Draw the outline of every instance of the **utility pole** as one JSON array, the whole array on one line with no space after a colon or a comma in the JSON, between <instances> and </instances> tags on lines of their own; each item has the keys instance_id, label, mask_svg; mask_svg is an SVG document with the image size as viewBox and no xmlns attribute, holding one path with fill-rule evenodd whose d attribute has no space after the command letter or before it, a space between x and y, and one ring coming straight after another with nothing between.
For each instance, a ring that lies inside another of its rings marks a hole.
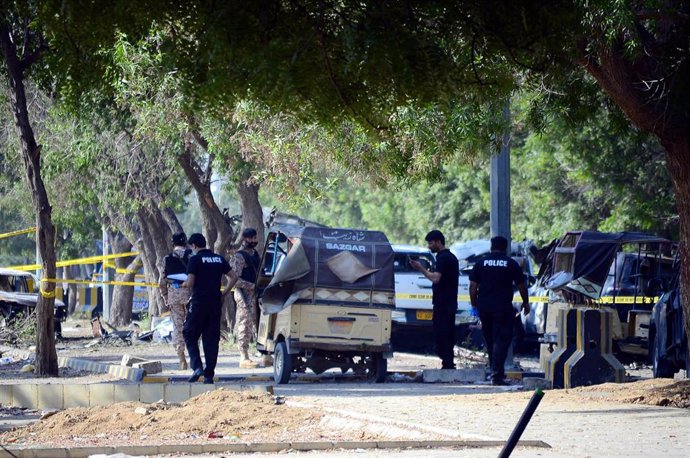
<instances>
[{"instance_id":1,"label":"utility pole","mask_svg":"<svg viewBox=\"0 0 690 458\"><path fill-rule=\"evenodd\" d=\"M490 225L491 237L498 236L504 236L508 241L508 250L507 255L511 256L511 219L510 196L510 139L511 135L510 126L510 111L509 106L506 102L503 113L504 118L507 122L506 130L503 134L499 151L492 155L491 159L490 188Z\"/></svg>"},{"instance_id":2,"label":"utility pole","mask_svg":"<svg viewBox=\"0 0 690 458\"><path fill-rule=\"evenodd\" d=\"M491 159L490 182L490 225L491 237L502 236L508 240L507 255L512 256L511 219L510 180L510 148L511 128L509 103L507 101L503 111L503 116L506 121L506 127L502 137L499 151L492 155ZM515 363L513 350L515 339L513 339L506 358L505 365L505 370L520 370Z\"/></svg>"}]
</instances>

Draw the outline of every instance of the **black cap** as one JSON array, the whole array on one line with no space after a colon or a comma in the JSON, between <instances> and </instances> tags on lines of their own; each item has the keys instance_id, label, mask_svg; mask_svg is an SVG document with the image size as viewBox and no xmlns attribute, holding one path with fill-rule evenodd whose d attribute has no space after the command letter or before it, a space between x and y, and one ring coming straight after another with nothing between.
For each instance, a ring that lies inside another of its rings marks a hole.
<instances>
[{"instance_id":1,"label":"black cap","mask_svg":"<svg viewBox=\"0 0 690 458\"><path fill-rule=\"evenodd\" d=\"M251 238L257 236L257 232L256 229L252 228L245 228L242 233L242 237L245 238Z\"/></svg>"}]
</instances>

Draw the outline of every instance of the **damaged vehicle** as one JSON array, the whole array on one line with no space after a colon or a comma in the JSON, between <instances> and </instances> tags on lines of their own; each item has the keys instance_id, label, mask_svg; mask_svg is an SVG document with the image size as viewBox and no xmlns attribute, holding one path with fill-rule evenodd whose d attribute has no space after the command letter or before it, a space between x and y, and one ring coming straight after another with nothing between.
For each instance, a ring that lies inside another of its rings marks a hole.
<instances>
[{"instance_id":1,"label":"damaged vehicle","mask_svg":"<svg viewBox=\"0 0 690 458\"><path fill-rule=\"evenodd\" d=\"M351 370L373 382L384 382L387 374L387 358L391 357L391 314L395 305L394 268L394 251L382 232L287 225L277 225L267 229L267 238L256 284L257 298L261 313L259 317L257 347L260 352L274 355L274 381L280 384L288 383L292 372L304 372L309 369L318 374L337 367L344 373Z\"/></svg>"},{"instance_id":2,"label":"damaged vehicle","mask_svg":"<svg viewBox=\"0 0 690 458\"><path fill-rule=\"evenodd\" d=\"M7 269L0 269L0 323L4 326L18 316L27 316L34 311L39 298L38 289L38 283L33 275L27 272ZM67 307L63 301L56 299L54 304L55 330L57 336L61 337L61 322L65 320L67 316Z\"/></svg>"},{"instance_id":3,"label":"damaged vehicle","mask_svg":"<svg viewBox=\"0 0 690 458\"><path fill-rule=\"evenodd\" d=\"M556 309L563 306L577 306L608 307L615 309L617 313L613 314L613 335L614 353L648 357L650 321L654 304L659 300L659 296L670 289L675 269L675 257L676 247L670 240L643 233L624 232L618 233L604 233L593 231L573 231L565 234L553 251L550 275L544 284L552 293L548 306L544 311L546 327L542 341L551 351L557 343Z\"/></svg>"},{"instance_id":4,"label":"damaged vehicle","mask_svg":"<svg viewBox=\"0 0 690 458\"><path fill-rule=\"evenodd\" d=\"M686 377L690 377L687 373L690 369L690 353L688 346L682 301L679 283L679 275L676 275L671 286L671 290L664 294L654 306L649 326L649 358L652 365L653 377L658 378L673 378L676 372L686 369Z\"/></svg>"}]
</instances>

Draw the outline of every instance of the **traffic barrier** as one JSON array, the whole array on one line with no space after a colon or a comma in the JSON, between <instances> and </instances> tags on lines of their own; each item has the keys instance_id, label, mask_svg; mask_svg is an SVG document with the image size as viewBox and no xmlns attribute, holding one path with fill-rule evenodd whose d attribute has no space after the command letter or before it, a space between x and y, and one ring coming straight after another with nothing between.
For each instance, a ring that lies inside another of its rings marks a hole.
<instances>
[{"instance_id":1,"label":"traffic barrier","mask_svg":"<svg viewBox=\"0 0 690 458\"><path fill-rule=\"evenodd\" d=\"M617 311L608 309L577 308L577 335L576 343L577 349L565 363L564 372L564 388L570 388L610 382L623 383L625 375L625 370L623 366L612 353L613 327L613 314Z\"/></svg>"},{"instance_id":2,"label":"traffic barrier","mask_svg":"<svg viewBox=\"0 0 690 458\"><path fill-rule=\"evenodd\" d=\"M577 309L570 307L562 307L558 309L557 325L558 347L549 357L546 364L546 373L547 377L551 382L554 388L564 388L565 384L564 379L565 371L564 367L569 358L577 351Z\"/></svg>"}]
</instances>

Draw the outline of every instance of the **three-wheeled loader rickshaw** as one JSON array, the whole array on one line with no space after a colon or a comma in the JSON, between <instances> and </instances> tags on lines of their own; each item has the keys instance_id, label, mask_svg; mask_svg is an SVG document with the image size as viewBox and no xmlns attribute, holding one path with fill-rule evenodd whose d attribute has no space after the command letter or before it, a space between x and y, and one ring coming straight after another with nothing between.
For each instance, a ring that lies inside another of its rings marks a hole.
<instances>
[{"instance_id":1,"label":"three-wheeled loader rickshaw","mask_svg":"<svg viewBox=\"0 0 690 458\"><path fill-rule=\"evenodd\" d=\"M391 314L394 307L394 252L384 233L372 231L279 225L267 229L267 240L258 273L256 288L260 310L257 345L259 352L274 355L274 380L281 385L287 383L292 372L304 372L309 369L318 374L337 367L344 373L351 370L373 382L384 382L387 374L387 358L391 356Z\"/></svg>"}]
</instances>

